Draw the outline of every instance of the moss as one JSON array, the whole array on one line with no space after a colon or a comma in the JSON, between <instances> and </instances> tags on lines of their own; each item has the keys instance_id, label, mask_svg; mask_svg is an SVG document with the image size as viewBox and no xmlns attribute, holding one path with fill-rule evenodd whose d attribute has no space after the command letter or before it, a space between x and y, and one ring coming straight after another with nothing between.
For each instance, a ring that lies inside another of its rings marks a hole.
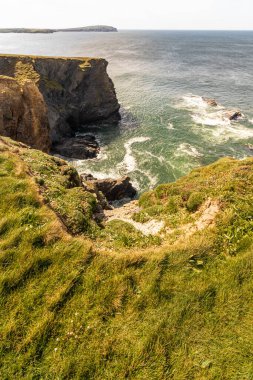
<instances>
[{"instance_id":1,"label":"moss","mask_svg":"<svg viewBox=\"0 0 253 380\"><path fill-rule=\"evenodd\" d=\"M42 80L41 81L46 88L53 90L60 91L64 90L64 88L58 81L54 80L49 80L48 78L44 77L40 79Z\"/></svg>"}]
</instances>

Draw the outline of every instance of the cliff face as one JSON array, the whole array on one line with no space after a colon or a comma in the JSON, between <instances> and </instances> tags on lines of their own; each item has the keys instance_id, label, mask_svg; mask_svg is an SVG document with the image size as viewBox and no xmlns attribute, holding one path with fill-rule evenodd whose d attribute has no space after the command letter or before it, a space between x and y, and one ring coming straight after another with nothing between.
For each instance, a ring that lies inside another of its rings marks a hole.
<instances>
[{"instance_id":1,"label":"cliff face","mask_svg":"<svg viewBox=\"0 0 253 380\"><path fill-rule=\"evenodd\" d=\"M22 84L15 79L8 77L0 76L0 135L7 136L41 150L47 152L49 151L50 147L49 126L47 114L47 109L41 93L33 82L28 80L23 82Z\"/></svg>"},{"instance_id":2,"label":"cliff face","mask_svg":"<svg viewBox=\"0 0 253 380\"><path fill-rule=\"evenodd\" d=\"M107 63L104 59L76 58L59 58L7 55L0 55L0 74L15 78L21 83L28 79L30 80L37 86L43 97L48 109L48 116L50 128L50 136L53 143L59 142L65 137L73 136L77 129L88 122L106 119L113 115L118 115L119 105L116 96L114 86L106 71Z\"/></svg>"}]
</instances>

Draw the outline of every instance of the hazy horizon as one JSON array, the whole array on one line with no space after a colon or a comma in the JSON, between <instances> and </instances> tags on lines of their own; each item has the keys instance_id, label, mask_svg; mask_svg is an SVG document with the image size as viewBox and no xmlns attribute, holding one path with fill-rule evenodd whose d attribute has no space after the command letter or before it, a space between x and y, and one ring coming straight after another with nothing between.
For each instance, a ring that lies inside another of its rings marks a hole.
<instances>
[{"instance_id":1,"label":"hazy horizon","mask_svg":"<svg viewBox=\"0 0 253 380\"><path fill-rule=\"evenodd\" d=\"M119 7L119 2L115 0L109 0L106 2L99 0L83 4L83 0L74 0L70 1L54 0L11 0L1 5L0 24L0 28L61 28L78 27L92 25L109 25L117 27L120 30L204 30L249 31L253 30L253 23L252 18L253 8L253 4L252 0L241 0L239 6L237 0L208 0L204 1L200 0L179 0L175 1L157 0L154 7L154 3L148 3L143 0L128 0L128 3L121 2Z\"/></svg>"}]
</instances>

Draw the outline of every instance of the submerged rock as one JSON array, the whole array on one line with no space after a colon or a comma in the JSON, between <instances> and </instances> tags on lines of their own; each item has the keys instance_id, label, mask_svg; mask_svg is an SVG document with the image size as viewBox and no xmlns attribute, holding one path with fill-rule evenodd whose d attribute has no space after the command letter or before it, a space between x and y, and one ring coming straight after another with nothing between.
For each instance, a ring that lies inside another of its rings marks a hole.
<instances>
[{"instance_id":1,"label":"submerged rock","mask_svg":"<svg viewBox=\"0 0 253 380\"><path fill-rule=\"evenodd\" d=\"M243 114L239 111L228 111L226 114L226 116L230 119L228 120L234 121L239 119L243 117Z\"/></svg>"},{"instance_id":2,"label":"submerged rock","mask_svg":"<svg viewBox=\"0 0 253 380\"><path fill-rule=\"evenodd\" d=\"M213 107L217 107L218 105L218 104L215 99L204 97L202 97L203 101L205 101L209 106Z\"/></svg>"},{"instance_id":3,"label":"submerged rock","mask_svg":"<svg viewBox=\"0 0 253 380\"><path fill-rule=\"evenodd\" d=\"M49 134L49 126L47 114L47 108L42 95L34 82L30 80L26 80L19 82L15 79L10 77L0 76L0 135L6 136L18 141L22 142L34 148L47 152L49 152L51 144Z\"/></svg>"}]
</instances>

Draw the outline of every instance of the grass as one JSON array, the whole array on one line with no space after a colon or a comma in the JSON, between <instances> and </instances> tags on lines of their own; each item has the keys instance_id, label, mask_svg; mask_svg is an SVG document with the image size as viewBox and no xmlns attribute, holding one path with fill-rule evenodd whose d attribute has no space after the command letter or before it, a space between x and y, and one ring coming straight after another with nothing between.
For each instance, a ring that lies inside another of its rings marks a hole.
<instances>
[{"instance_id":1,"label":"grass","mask_svg":"<svg viewBox=\"0 0 253 380\"><path fill-rule=\"evenodd\" d=\"M75 169L66 164L66 162L56 157L49 156L39 151L33 150L24 150L22 156L24 160L28 165L43 196L45 202L54 210L70 232L73 234L77 234L84 233L88 235L93 233L93 230L96 230L96 224L92 219L92 215L96 208L96 200L93 195L82 188L80 179Z\"/></svg>"},{"instance_id":2,"label":"grass","mask_svg":"<svg viewBox=\"0 0 253 380\"><path fill-rule=\"evenodd\" d=\"M128 225L115 221L99 232L91 219L90 202L85 203L85 218L96 230L91 236L88 228L72 233L69 213L75 214L82 192L76 172L62 161L6 140L0 146L0 287L1 291L0 304L0 367L1 379L110 379L237 380L253 378L253 347L252 312L253 304L252 193L252 158L241 161L226 159L208 167L197 170L173 184L159 186L156 190L143 195L140 201L145 218L153 217L162 218L169 224L181 225L184 221L195 217L196 210L207 197L217 198L221 205L216 227L202 231L172 244L165 238L157 242L146 239ZM84 223L74 222L76 229ZM95 239L95 246L88 237ZM68 208L68 201L74 202Z\"/></svg>"}]
</instances>

